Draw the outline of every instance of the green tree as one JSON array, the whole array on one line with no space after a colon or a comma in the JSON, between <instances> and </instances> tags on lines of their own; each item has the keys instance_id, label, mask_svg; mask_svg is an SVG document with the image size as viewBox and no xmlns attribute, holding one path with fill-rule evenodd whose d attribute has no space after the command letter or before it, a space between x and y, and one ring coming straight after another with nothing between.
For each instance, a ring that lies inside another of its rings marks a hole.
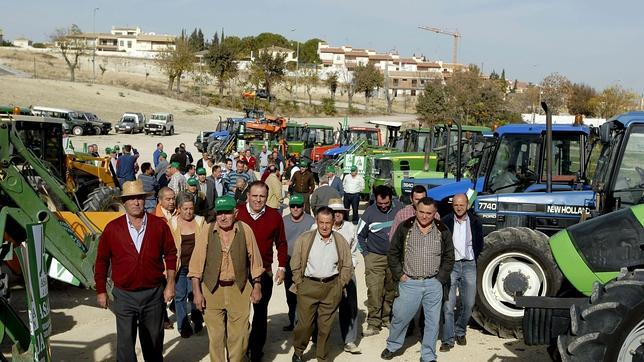
<instances>
[{"instance_id":1,"label":"green tree","mask_svg":"<svg viewBox=\"0 0 644 362\"><path fill-rule=\"evenodd\" d=\"M331 94L331 98L334 100L339 83L338 76L337 72L332 72L328 74L326 79L325 80L325 84L328 88Z\"/></svg>"},{"instance_id":2,"label":"green tree","mask_svg":"<svg viewBox=\"0 0 644 362\"><path fill-rule=\"evenodd\" d=\"M220 45L212 45L206 57L206 61L209 71L217 80L219 91L219 96L223 95L226 82L236 77L238 73L237 58L234 50L224 43Z\"/></svg>"},{"instance_id":3,"label":"green tree","mask_svg":"<svg viewBox=\"0 0 644 362\"><path fill-rule=\"evenodd\" d=\"M594 117L596 109L594 105L592 99L597 96L597 93L593 87L582 83L575 83L570 86L569 94L567 98L567 107L570 114L579 114L590 117Z\"/></svg>"},{"instance_id":4,"label":"green tree","mask_svg":"<svg viewBox=\"0 0 644 362\"><path fill-rule=\"evenodd\" d=\"M449 102L449 96L446 88L439 79L434 79L427 82L424 91L417 97L416 110L420 120L428 124L434 124L443 121L449 117L451 113Z\"/></svg>"},{"instance_id":5,"label":"green tree","mask_svg":"<svg viewBox=\"0 0 644 362\"><path fill-rule=\"evenodd\" d=\"M264 84L264 86L269 94L273 94L271 92L274 86L280 83L283 79L285 75L286 67L285 61L287 54L275 54L275 56L268 52L260 52L255 58L251 66L251 71L258 81Z\"/></svg>"},{"instance_id":6,"label":"green tree","mask_svg":"<svg viewBox=\"0 0 644 362\"><path fill-rule=\"evenodd\" d=\"M156 62L159 67L168 77L168 90L171 91L176 79L176 91L180 93L180 84L181 76L193 69L194 61L194 52L190 45L187 37L185 37L185 32L183 32L181 37L177 38L175 41L175 48L173 49L169 47L162 51L157 55Z\"/></svg>"},{"instance_id":7,"label":"green tree","mask_svg":"<svg viewBox=\"0 0 644 362\"><path fill-rule=\"evenodd\" d=\"M367 103L372 96L375 89L383 86L384 78L381 72L375 68L375 67L371 62L366 65L358 65L354 72L354 76L355 88L356 92L365 92L365 100Z\"/></svg>"},{"instance_id":8,"label":"green tree","mask_svg":"<svg viewBox=\"0 0 644 362\"><path fill-rule=\"evenodd\" d=\"M541 85L542 95L542 100L546 102L551 109L553 109L553 113L561 112L567 102L567 96L569 95L570 91L569 91L571 83L566 77L558 73L552 73L544 78Z\"/></svg>"},{"instance_id":9,"label":"green tree","mask_svg":"<svg viewBox=\"0 0 644 362\"><path fill-rule=\"evenodd\" d=\"M82 31L76 24L72 24L69 28L57 28L50 37L57 49L63 57L68 67L70 74L70 81L75 82L75 71L78 66L79 58L87 53L88 49L85 40L81 37Z\"/></svg>"},{"instance_id":10,"label":"green tree","mask_svg":"<svg viewBox=\"0 0 644 362\"><path fill-rule=\"evenodd\" d=\"M312 38L314 39L310 39L303 43L300 43L299 54L300 64L318 64L321 62L319 58L318 51L318 44L323 40L316 38ZM292 47L292 49L297 49L297 47Z\"/></svg>"},{"instance_id":11,"label":"green tree","mask_svg":"<svg viewBox=\"0 0 644 362\"><path fill-rule=\"evenodd\" d=\"M603 118L607 118L636 108L637 107L636 103L638 99L638 95L618 85L614 85L604 89L598 96L596 96L592 101L596 110L596 114Z\"/></svg>"}]
</instances>

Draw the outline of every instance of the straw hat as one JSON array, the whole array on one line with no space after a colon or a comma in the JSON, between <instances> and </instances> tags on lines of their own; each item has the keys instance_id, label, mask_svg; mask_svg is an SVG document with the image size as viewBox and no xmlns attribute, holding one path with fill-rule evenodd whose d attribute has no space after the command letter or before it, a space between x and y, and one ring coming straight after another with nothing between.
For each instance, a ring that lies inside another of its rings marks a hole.
<instances>
[{"instance_id":1,"label":"straw hat","mask_svg":"<svg viewBox=\"0 0 644 362\"><path fill-rule=\"evenodd\" d=\"M137 180L135 181L128 181L123 184L123 190L120 196L121 199L133 196L137 196L141 195L146 196L151 196L154 192L145 192L144 190L142 181Z\"/></svg>"},{"instance_id":2,"label":"straw hat","mask_svg":"<svg viewBox=\"0 0 644 362\"><path fill-rule=\"evenodd\" d=\"M329 203L328 207L334 210L335 211L345 211L349 210L345 208L343 203L342 199L338 198L331 198L330 200L329 198Z\"/></svg>"}]
</instances>

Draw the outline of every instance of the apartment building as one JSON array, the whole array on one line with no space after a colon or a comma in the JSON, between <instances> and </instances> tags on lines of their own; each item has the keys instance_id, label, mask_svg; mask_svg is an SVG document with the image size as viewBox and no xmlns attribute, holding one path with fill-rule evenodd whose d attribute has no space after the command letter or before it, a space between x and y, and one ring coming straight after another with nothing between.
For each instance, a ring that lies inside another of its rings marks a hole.
<instances>
[{"instance_id":1,"label":"apartment building","mask_svg":"<svg viewBox=\"0 0 644 362\"><path fill-rule=\"evenodd\" d=\"M353 71L359 65L364 66L368 64L372 64L383 73L390 92L393 96L404 95L417 96L425 87L426 82L432 79L444 79L445 76L453 71L453 67L440 61L432 62L421 56L403 57L396 53L379 53L374 50L368 49L354 48L350 46L332 47L321 41L318 45L318 55L322 63L321 68L321 77L325 78L328 74L334 72L341 75L344 80L349 80Z\"/></svg>"},{"instance_id":2,"label":"apartment building","mask_svg":"<svg viewBox=\"0 0 644 362\"><path fill-rule=\"evenodd\" d=\"M113 26L110 33L85 33L75 36L84 39L85 43L88 48L96 47L97 54L104 55L124 55L133 57L148 58L154 58L161 51L168 49L174 49L176 36L172 35L159 35L152 33L143 33L140 27L119 27Z\"/></svg>"}]
</instances>

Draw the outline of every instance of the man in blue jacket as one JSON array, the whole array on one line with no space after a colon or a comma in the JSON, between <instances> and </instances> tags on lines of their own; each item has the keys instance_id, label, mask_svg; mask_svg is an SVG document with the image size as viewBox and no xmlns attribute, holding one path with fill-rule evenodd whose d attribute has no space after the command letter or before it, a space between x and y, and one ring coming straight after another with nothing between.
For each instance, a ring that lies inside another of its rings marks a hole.
<instances>
[{"instance_id":1,"label":"man in blue jacket","mask_svg":"<svg viewBox=\"0 0 644 362\"><path fill-rule=\"evenodd\" d=\"M134 150L134 154L132 154L132 145L125 145L123 148L123 154L118 157L116 170L119 183L121 185L128 181L135 181L138 168L137 160L139 156L138 151Z\"/></svg>"},{"instance_id":2,"label":"man in blue jacket","mask_svg":"<svg viewBox=\"0 0 644 362\"><path fill-rule=\"evenodd\" d=\"M448 298L443 307L443 313L444 319L441 338L442 342L440 352L447 352L454 347L455 340L458 345L466 346L466 328L472 313L472 309L475 303L477 274L476 269L476 260L483 247L483 231L481 222L474 214L468 211L468 197L464 194L458 194L453 197L453 211L443 219L443 223L447 226L452 234L454 249L455 262L451 275L451 285ZM461 301L462 307L455 319L456 292L457 288Z\"/></svg>"}]
</instances>

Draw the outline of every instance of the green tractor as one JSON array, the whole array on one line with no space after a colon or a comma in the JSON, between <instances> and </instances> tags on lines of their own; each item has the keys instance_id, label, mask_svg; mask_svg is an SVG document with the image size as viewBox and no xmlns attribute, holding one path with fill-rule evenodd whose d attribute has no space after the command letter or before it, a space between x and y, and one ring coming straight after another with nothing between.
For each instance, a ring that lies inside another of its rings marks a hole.
<instances>
[{"instance_id":1,"label":"green tractor","mask_svg":"<svg viewBox=\"0 0 644 362\"><path fill-rule=\"evenodd\" d=\"M440 124L424 129L409 129L404 131L402 136L403 142L402 148L405 152L384 153L380 155L375 155L367 161L372 165L372 172L365 182L369 189L381 185L389 185L393 187L396 196L402 196L402 179L409 178L454 179L457 170L454 166L458 162L467 162L470 158L475 144L482 139L482 133L491 131L488 127L462 125L456 123L450 126ZM462 156L457 162L457 154Z\"/></svg>"},{"instance_id":2,"label":"green tractor","mask_svg":"<svg viewBox=\"0 0 644 362\"><path fill-rule=\"evenodd\" d=\"M557 286L553 293L528 296L519 294L514 296L517 308L525 308L522 323L523 337L527 345L549 344L551 353L558 350L563 361L587 361L644 360L644 272L638 269L644 267L644 173L641 163L644 158L644 112L631 112L611 118L599 128L599 139L602 145L591 184L594 192L591 199L594 205L581 211L582 217L591 219L569 227L553 235L545 245L543 256L551 262L534 264L556 278L548 281ZM552 204L549 208L568 213L574 206Z\"/></svg>"},{"instance_id":3,"label":"green tractor","mask_svg":"<svg viewBox=\"0 0 644 362\"><path fill-rule=\"evenodd\" d=\"M564 277L578 293L590 298L518 297L517 304L525 307L523 323L524 339L527 345L549 344L549 349L555 359L559 357L564 361L641 361L644 357L644 269L638 269L644 267L644 204L622 209L570 227L557 233L548 240L554 258Z\"/></svg>"}]
</instances>

